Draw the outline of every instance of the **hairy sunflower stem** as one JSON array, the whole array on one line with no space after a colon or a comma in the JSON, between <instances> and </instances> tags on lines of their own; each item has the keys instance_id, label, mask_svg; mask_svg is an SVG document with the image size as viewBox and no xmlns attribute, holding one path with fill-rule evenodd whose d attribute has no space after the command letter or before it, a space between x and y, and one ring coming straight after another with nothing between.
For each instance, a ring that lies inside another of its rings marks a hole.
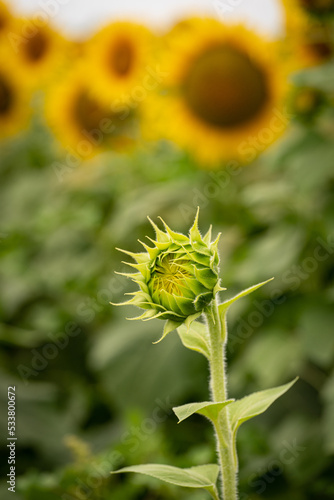
<instances>
[{"instance_id":1,"label":"hairy sunflower stem","mask_svg":"<svg viewBox=\"0 0 334 500\"><path fill-rule=\"evenodd\" d=\"M206 313L207 320L210 338L210 383L212 398L213 402L224 402L227 398L225 363L226 325L222 325L218 309L217 299L215 298ZM223 500L238 500L237 483L237 472L234 457L234 447L228 406L221 410L218 421L215 427L216 431L217 449L221 471Z\"/></svg>"}]
</instances>

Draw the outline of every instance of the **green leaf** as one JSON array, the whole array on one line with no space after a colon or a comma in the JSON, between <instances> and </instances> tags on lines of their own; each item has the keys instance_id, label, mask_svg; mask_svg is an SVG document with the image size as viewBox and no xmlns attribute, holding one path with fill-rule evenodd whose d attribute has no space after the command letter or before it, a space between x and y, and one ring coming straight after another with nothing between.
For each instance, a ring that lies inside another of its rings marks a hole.
<instances>
[{"instance_id":1,"label":"green leaf","mask_svg":"<svg viewBox=\"0 0 334 500\"><path fill-rule=\"evenodd\" d=\"M290 389L290 387L298 380L298 376L292 381L284 385L278 387L256 392L232 403L229 407L229 410L232 428L232 432L235 434L241 424L254 417L261 414L267 410L272 403Z\"/></svg>"},{"instance_id":2,"label":"green leaf","mask_svg":"<svg viewBox=\"0 0 334 500\"><path fill-rule=\"evenodd\" d=\"M248 295L256 290L274 279L275 278L271 278L269 279L246 289L239 293L235 296L219 305L219 312L221 315L235 302L239 299L244 297Z\"/></svg>"},{"instance_id":3,"label":"green leaf","mask_svg":"<svg viewBox=\"0 0 334 500\"><path fill-rule=\"evenodd\" d=\"M208 418L213 422L216 422L221 409L227 405L235 401L233 398L224 402L210 402L192 403L172 408L179 420L178 424L183 421L187 418L196 413L200 414Z\"/></svg>"},{"instance_id":4,"label":"green leaf","mask_svg":"<svg viewBox=\"0 0 334 500\"><path fill-rule=\"evenodd\" d=\"M221 322L221 338L222 342L226 342L228 336L226 316L228 310L231 305L239 299L246 296L261 287L274 279L275 278L270 278L270 279L248 288L244 290L232 298L225 301L218 306L218 311L220 316Z\"/></svg>"},{"instance_id":5,"label":"green leaf","mask_svg":"<svg viewBox=\"0 0 334 500\"><path fill-rule=\"evenodd\" d=\"M179 486L191 488L203 488L208 490L215 499L218 499L217 491L215 486L219 471L218 465L214 464L210 464L183 469L167 465L157 464L146 464L144 465L139 465L126 467L116 471L112 471L111 474L127 472L132 472L147 475L172 484Z\"/></svg>"},{"instance_id":6,"label":"green leaf","mask_svg":"<svg viewBox=\"0 0 334 500\"><path fill-rule=\"evenodd\" d=\"M229 410L233 440L234 456L234 462L236 469L238 466L238 461L236 447L236 436L240 425L250 419L263 413L267 410L272 403L290 389L290 387L298 380L298 376L292 381L284 385L278 387L256 392L252 394L234 402L229 405Z\"/></svg>"},{"instance_id":7,"label":"green leaf","mask_svg":"<svg viewBox=\"0 0 334 500\"><path fill-rule=\"evenodd\" d=\"M294 74L292 79L295 84L299 86L305 86L315 88L327 92L332 92L334 80L334 69L332 64L328 63L314 68L305 70L298 73Z\"/></svg>"},{"instance_id":8,"label":"green leaf","mask_svg":"<svg viewBox=\"0 0 334 500\"><path fill-rule=\"evenodd\" d=\"M181 324L181 322L171 321L173 320L167 320L164 326L164 328L162 336L156 341L152 343L155 344L156 344L162 341L168 334L169 333L178 328Z\"/></svg>"},{"instance_id":9,"label":"green leaf","mask_svg":"<svg viewBox=\"0 0 334 500\"><path fill-rule=\"evenodd\" d=\"M184 323L176 329L182 342L184 346L190 349L198 352L204 355L208 359L210 358L209 343L207 329L206 325L195 320L188 328Z\"/></svg>"}]
</instances>

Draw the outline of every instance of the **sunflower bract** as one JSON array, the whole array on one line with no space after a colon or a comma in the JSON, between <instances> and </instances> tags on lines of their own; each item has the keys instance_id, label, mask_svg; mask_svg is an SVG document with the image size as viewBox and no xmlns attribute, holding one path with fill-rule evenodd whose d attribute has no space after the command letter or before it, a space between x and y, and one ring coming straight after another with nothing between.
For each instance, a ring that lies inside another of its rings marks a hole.
<instances>
[{"instance_id":1,"label":"sunflower bract","mask_svg":"<svg viewBox=\"0 0 334 500\"><path fill-rule=\"evenodd\" d=\"M132 293L133 298L123 304L132 304L145 309L144 313L136 319L149 320L155 318L160 318L168 321L165 326L164 335L183 323L189 324L204 311L211 302L217 292L222 289L219 283L219 257L217 248L219 235L215 241L211 241L211 228L203 238L198 229L198 212L188 236L173 231L162 221L165 227L165 231L161 230L149 219L156 232L156 240L149 240L155 245L152 247L142 243L147 253L133 253L121 250L132 257L137 263L126 263L135 268L138 272L125 275L139 285L140 290Z\"/></svg>"}]
</instances>

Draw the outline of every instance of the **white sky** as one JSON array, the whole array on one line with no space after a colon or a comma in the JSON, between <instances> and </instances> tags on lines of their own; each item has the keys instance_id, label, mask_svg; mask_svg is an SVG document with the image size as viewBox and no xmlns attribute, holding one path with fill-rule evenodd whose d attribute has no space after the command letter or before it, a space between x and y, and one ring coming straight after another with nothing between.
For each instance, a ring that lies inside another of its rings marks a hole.
<instances>
[{"instance_id":1,"label":"white sky","mask_svg":"<svg viewBox=\"0 0 334 500\"><path fill-rule=\"evenodd\" d=\"M245 22L251 27L263 33L275 36L283 30L283 18L280 0L9 0L8 4L18 13L32 15L47 14L52 23L70 35L80 35L91 31L110 20L124 18L138 21L153 27L167 27L182 16L194 14L206 14L217 18Z\"/></svg>"}]
</instances>

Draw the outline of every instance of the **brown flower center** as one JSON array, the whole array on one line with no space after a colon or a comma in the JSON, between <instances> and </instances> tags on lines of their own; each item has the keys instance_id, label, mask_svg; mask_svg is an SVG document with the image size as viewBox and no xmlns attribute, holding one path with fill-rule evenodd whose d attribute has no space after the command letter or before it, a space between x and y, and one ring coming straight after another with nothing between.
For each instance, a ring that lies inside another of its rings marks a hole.
<instances>
[{"instance_id":1,"label":"brown flower center","mask_svg":"<svg viewBox=\"0 0 334 500\"><path fill-rule=\"evenodd\" d=\"M38 31L34 36L28 39L24 46L25 54L26 58L32 63L39 62L44 57L48 50L49 46L49 40L45 34L41 31Z\"/></svg>"},{"instance_id":2,"label":"brown flower center","mask_svg":"<svg viewBox=\"0 0 334 500\"><path fill-rule=\"evenodd\" d=\"M111 47L110 64L112 71L121 77L125 77L130 73L133 66L134 58L134 52L132 44L128 40L124 39L119 39L116 45Z\"/></svg>"},{"instance_id":3,"label":"brown flower center","mask_svg":"<svg viewBox=\"0 0 334 500\"><path fill-rule=\"evenodd\" d=\"M327 32L322 24L311 24L306 30L304 34L305 42L304 41L305 48L319 60L320 62L325 61L330 58L333 54L333 47L330 39Z\"/></svg>"},{"instance_id":4,"label":"brown flower center","mask_svg":"<svg viewBox=\"0 0 334 500\"><path fill-rule=\"evenodd\" d=\"M334 11L334 0L299 0L302 7L307 10L316 14L324 14L333 13Z\"/></svg>"},{"instance_id":5,"label":"brown flower center","mask_svg":"<svg viewBox=\"0 0 334 500\"><path fill-rule=\"evenodd\" d=\"M78 126L83 130L87 132L90 132L99 127L101 120L106 116L102 108L94 99L90 97L85 89L81 89L78 93L74 101L73 106L73 117Z\"/></svg>"},{"instance_id":6,"label":"brown flower center","mask_svg":"<svg viewBox=\"0 0 334 500\"><path fill-rule=\"evenodd\" d=\"M200 119L212 126L219 128L226 128L240 126L256 117L262 110L268 99L267 81L262 69L244 53L233 47L226 45L211 48L200 55L193 63L187 73L183 83L182 90L187 106Z\"/></svg>"},{"instance_id":7,"label":"brown flower center","mask_svg":"<svg viewBox=\"0 0 334 500\"><path fill-rule=\"evenodd\" d=\"M333 49L330 43L324 42L319 42L321 41L317 42L311 42L308 44L306 44L307 48L321 61L325 61L330 58L333 54Z\"/></svg>"},{"instance_id":8,"label":"brown flower center","mask_svg":"<svg viewBox=\"0 0 334 500\"><path fill-rule=\"evenodd\" d=\"M10 111L14 103L14 95L12 90L9 84L3 76L0 76L0 116L4 116L8 114Z\"/></svg>"},{"instance_id":9,"label":"brown flower center","mask_svg":"<svg viewBox=\"0 0 334 500\"><path fill-rule=\"evenodd\" d=\"M126 117L121 114L112 111L104 107L92 97L89 94L85 88L81 88L78 92L73 101L72 108L72 119L79 132L83 134L86 138L90 136L94 136L96 141L98 137L103 144L108 138L131 137L133 125L133 112Z\"/></svg>"},{"instance_id":10,"label":"brown flower center","mask_svg":"<svg viewBox=\"0 0 334 500\"><path fill-rule=\"evenodd\" d=\"M7 20L5 16L6 15L2 15L4 14L0 12L0 32L4 30L5 29L7 24Z\"/></svg>"}]
</instances>

